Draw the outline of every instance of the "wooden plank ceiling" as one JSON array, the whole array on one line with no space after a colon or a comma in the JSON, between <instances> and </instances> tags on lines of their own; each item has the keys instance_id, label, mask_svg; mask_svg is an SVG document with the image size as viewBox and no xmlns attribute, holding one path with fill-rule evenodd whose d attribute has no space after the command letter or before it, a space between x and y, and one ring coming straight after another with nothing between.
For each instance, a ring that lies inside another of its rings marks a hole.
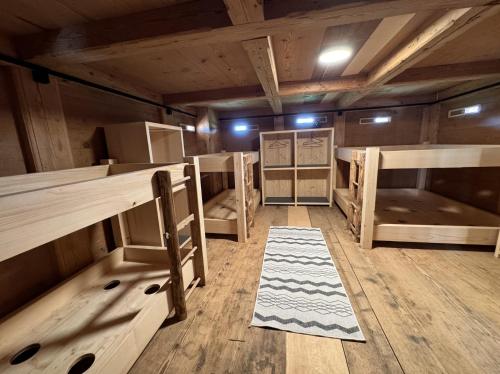
<instances>
[{"instance_id":1,"label":"wooden plank ceiling","mask_svg":"<svg viewBox=\"0 0 500 374\"><path fill-rule=\"evenodd\" d=\"M278 113L289 107L303 104L326 108L356 105L372 100L429 101L448 92L458 92L461 86L470 87L472 82L494 81L500 77L500 6L489 0L436 0L431 2L402 0L342 1L210 0L183 1L175 0L128 1L102 0L79 1L69 0L46 0L42 7L39 2L12 0L3 0L0 5L0 47L3 52L90 80L171 104L206 106L225 111L255 109ZM353 56L341 64L326 66L317 62L320 52L333 47L349 47Z\"/></svg>"}]
</instances>

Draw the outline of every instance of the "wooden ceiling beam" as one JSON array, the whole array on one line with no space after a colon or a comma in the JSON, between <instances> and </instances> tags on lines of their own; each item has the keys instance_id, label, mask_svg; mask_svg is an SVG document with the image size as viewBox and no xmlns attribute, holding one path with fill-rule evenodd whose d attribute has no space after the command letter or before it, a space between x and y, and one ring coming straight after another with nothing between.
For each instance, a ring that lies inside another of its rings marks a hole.
<instances>
[{"instance_id":1,"label":"wooden ceiling beam","mask_svg":"<svg viewBox=\"0 0 500 374\"><path fill-rule=\"evenodd\" d=\"M263 21L264 19L263 0L224 0L224 3L227 9L227 11L232 22L235 25L243 24L253 22Z\"/></svg>"},{"instance_id":2,"label":"wooden ceiling beam","mask_svg":"<svg viewBox=\"0 0 500 374\"><path fill-rule=\"evenodd\" d=\"M346 76L359 74L388 43L404 28L415 15L414 13L412 14L408 14L390 17L383 19L364 44L343 72L341 76Z\"/></svg>"},{"instance_id":3,"label":"wooden ceiling beam","mask_svg":"<svg viewBox=\"0 0 500 374\"><path fill-rule=\"evenodd\" d=\"M243 87L234 87L181 93L167 94L163 95L164 102L170 104L197 104L201 103L206 104L228 100L264 98L266 94L261 86L247 86ZM279 97L304 94L336 92L342 92L358 90L362 87L365 81L365 76L356 76L352 77L326 81L309 81L283 82L279 84Z\"/></svg>"},{"instance_id":4,"label":"wooden ceiling beam","mask_svg":"<svg viewBox=\"0 0 500 374\"><path fill-rule=\"evenodd\" d=\"M275 114L279 114L282 113L282 105L279 96L279 87L273 51L272 47L271 36L244 41L241 43L247 53L264 91L265 95Z\"/></svg>"},{"instance_id":5,"label":"wooden ceiling beam","mask_svg":"<svg viewBox=\"0 0 500 374\"><path fill-rule=\"evenodd\" d=\"M310 2L311 10L292 13L282 17L256 22L232 25L224 5L218 0L198 0L111 19L101 20L15 38L16 49L23 58L47 64L57 61L61 63L80 63L104 60L160 51L172 48L231 42L264 37L300 28L317 28L362 22L416 12L459 8L467 6L479 6L491 3L491 0L438 0L430 1L396 0L385 1L379 0L337 4L333 1L331 6L315 9L315 2Z\"/></svg>"},{"instance_id":6,"label":"wooden ceiling beam","mask_svg":"<svg viewBox=\"0 0 500 374\"><path fill-rule=\"evenodd\" d=\"M408 84L414 84L430 82L448 82L474 80L500 76L500 60L489 60L487 61L481 61L444 65L413 68L407 70L391 80L387 84L391 85Z\"/></svg>"},{"instance_id":7,"label":"wooden ceiling beam","mask_svg":"<svg viewBox=\"0 0 500 374\"><path fill-rule=\"evenodd\" d=\"M486 78L490 78L500 75L500 60L483 61L417 68L411 68L386 83L387 86L411 85L434 82L477 80ZM321 103L331 102L343 93L361 90L367 84L367 77L363 75L358 75L325 81L310 81L280 82L279 87L279 97L307 94L315 94L326 93ZM171 104L195 104L199 103L208 104L228 100L265 98L265 93L261 86L248 86L244 87L234 87L192 92L168 94L164 95L165 102Z\"/></svg>"},{"instance_id":8,"label":"wooden ceiling beam","mask_svg":"<svg viewBox=\"0 0 500 374\"><path fill-rule=\"evenodd\" d=\"M350 92L342 96L339 100L340 107L348 107L369 94L426 57L436 50L453 40L478 23L500 11L500 6L494 6L456 9L448 12L430 25L428 26L407 44L393 54L370 73L365 88L357 92Z\"/></svg>"}]
</instances>

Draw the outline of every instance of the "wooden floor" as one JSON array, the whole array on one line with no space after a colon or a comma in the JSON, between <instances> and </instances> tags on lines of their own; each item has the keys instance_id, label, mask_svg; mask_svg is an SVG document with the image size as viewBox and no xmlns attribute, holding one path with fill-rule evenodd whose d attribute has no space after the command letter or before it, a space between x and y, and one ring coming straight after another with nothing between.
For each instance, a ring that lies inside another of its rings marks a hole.
<instances>
[{"instance_id":1,"label":"wooden floor","mask_svg":"<svg viewBox=\"0 0 500 374\"><path fill-rule=\"evenodd\" d=\"M210 276L207 287L196 289L188 303L188 319L179 323L167 320L164 327L157 333L132 369L132 373L320 373L500 373L500 261L489 252L474 251L455 246L420 246L416 248L379 247L373 250L360 250L347 230L344 217L338 208L267 206L258 209L250 240L244 244L222 239L208 239ZM282 331L249 327L259 279L266 236L270 225L300 224L302 222L322 229L351 300L367 342L359 343L287 333Z\"/></svg>"}]
</instances>

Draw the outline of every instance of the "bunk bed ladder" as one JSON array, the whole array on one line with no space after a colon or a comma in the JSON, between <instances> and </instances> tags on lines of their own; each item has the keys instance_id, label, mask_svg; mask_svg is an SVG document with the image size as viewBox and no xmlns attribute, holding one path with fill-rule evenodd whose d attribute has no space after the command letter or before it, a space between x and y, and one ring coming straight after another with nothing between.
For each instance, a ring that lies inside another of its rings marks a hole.
<instances>
[{"instance_id":1,"label":"bunk bed ladder","mask_svg":"<svg viewBox=\"0 0 500 374\"><path fill-rule=\"evenodd\" d=\"M253 226L254 220L255 204L254 197L254 189L253 168L252 155L248 154L244 156L244 171L245 193L245 204L247 227L247 236L249 236L249 227Z\"/></svg>"},{"instance_id":2,"label":"bunk bed ladder","mask_svg":"<svg viewBox=\"0 0 500 374\"><path fill-rule=\"evenodd\" d=\"M200 222L200 214L199 207L197 203L197 190L194 165L187 165L185 168L186 177L173 181L172 176L170 171L158 171L158 183L162 208L162 215L165 231L164 236L170 263L170 272L172 295L173 302L176 316L178 320L183 320L187 318L186 300L191 294L194 289L201 281L200 276L194 279L186 294L185 290L182 272L182 266L190 259L194 257L197 250L202 247L202 235L200 227L192 222ZM177 219L174 194L187 189L188 199L189 215L177 223ZM180 242L179 232L188 226L189 224L191 231L191 237ZM192 243L190 251L183 258L180 251L190 242Z\"/></svg>"},{"instance_id":3,"label":"bunk bed ladder","mask_svg":"<svg viewBox=\"0 0 500 374\"><path fill-rule=\"evenodd\" d=\"M349 227L358 240L359 240L361 229L361 212L364 181L364 175L365 153L360 151L353 151L350 165L349 188L349 202L347 215Z\"/></svg>"}]
</instances>

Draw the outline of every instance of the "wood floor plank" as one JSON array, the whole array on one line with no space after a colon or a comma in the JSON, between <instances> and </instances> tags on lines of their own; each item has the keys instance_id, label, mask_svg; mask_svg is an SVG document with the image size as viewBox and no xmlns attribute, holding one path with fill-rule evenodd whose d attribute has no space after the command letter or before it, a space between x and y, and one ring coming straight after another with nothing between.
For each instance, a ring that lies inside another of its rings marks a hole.
<instances>
[{"instance_id":1,"label":"wood floor plank","mask_svg":"<svg viewBox=\"0 0 500 374\"><path fill-rule=\"evenodd\" d=\"M321 228L348 295L367 343L344 341L342 342L350 374L379 373L399 373L403 372L365 293L362 288L341 246L335 233L335 225L331 219L331 212L317 207L309 207L309 213L313 227Z\"/></svg>"},{"instance_id":2,"label":"wood floor plank","mask_svg":"<svg viewBox=\"0 0 500 374\"><path fill-rule=\"evenodd\" d=\"M177 322L174 317L166 320L163 326L154 336L142 354L131 369L129 373L146 374L151 374L164 373L174 356L178 347L178 343L189 330L195 318L198 311L203 309L213 289L216 289L218 281L228 270L230 262L227 260L237 251L237 247L233 241L221 239L207 239L208 257L210 269L206 286L195 290L187 302L188 314L188 318L182 322Z\"/></svg>"},{"instance_id":3,"label":"wood floor plank","mask_svg":"<svg viewBox=\"0 0 500 374\"><path fill-rule=\"evenodd\" d=\"M286 373L428 373L454 372L467 373L496 373L500 364L500 268L491 253L459 250L454 245L452 250L437 249L381 248L361 250L347 229L345 218L338 208L270 206L258 209L256 216L256 224L249 241L245 244L223 239L208 239L209 279L206 287L196 289L188 302L188 319L181 322L167 321L166 327L159 330L132 369L131 373ZM321 227L367 341L363 343L342 341L249 326L253 311L269 225L287 225Z\"/></svg>"},{"instance_id":4,"label":"wood floor plank","mask_svg":"<svg viewBox=\"0 0 500 374\"><path fill-rule=\"evenodd\" d=\"M318 373L317 374L327 373L344 374L349 372L341 340L286 332L286 374ZM288 208L288 226L312 227L307 207L302 206Z\"/></svg>"},{"instance_id":5,"label":"wood floor plank","mask_svg":"<svg viewBox=\"0 0 500 374\"><path fill-rule=\"evenodd\" d=\"M220 278L216 286L211 288L207 297L207 302L195 312L194 320L185 335L177 344L173 358L162 372L184 373L203 372L213 373L226 372L284 372L285 362L285 333L268 330L248 327L251 319L262 261L263 252L269 225L285 225L286 210L265 207L257 217L250 241L245 244L238 243L236 253L227 260L229 264L226 271Z\"/></svg>"},{"instance_id":6,"label":"wood floor plank","mask_svg":"<svg viewBox=\"0 0 500 374\"><path fill-rule=\"evenodd\" d=\"M486 328L474 318L467 314L468 305L460 305L447 290L438 284L398 248L379 248L372 250L361 250L351 239L347 230L340 228L344 218L336 209L334 213L337 236L344 250L401 365L405 372L462 372L466 373L493 372L498 368L498 356L492 352L499 349L498 327L491 324Z\"/></svg>"}]
</instances>

